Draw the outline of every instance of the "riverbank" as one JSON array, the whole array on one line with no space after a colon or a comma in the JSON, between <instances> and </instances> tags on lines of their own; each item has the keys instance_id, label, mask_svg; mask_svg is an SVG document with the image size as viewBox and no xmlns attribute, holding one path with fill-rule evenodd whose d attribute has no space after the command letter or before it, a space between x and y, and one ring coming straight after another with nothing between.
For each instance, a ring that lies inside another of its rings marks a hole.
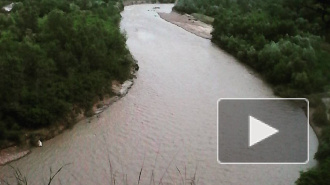
<instances>
[{"instance_id":1,"label":"riverbank","mask_svg":"<svg viewBox=\"0 0 330 185\"><path fill-rule=\"evenodd\" d=\"M310 108L309 111L309 122L318 139L320 143L320 139L322 132L322 128L316 125L313 121L313 114L315 110L314 108Z\"/></svg>"},{"instance_id":2,"label":"riverbank","mask_svg":"<svg viewBox=\"0 0 330 185\"><path fill-rule=\"evenodd\" d=\"M22 148L17 146L14 146L0 150L0 166L3 165L4 165L12 161L17 160L29 154L32 151L28 148L24 147Z\"/></svg>"},{"instance_id":3,"label":"riverbank","mask_svg":"<svg viewBox=\"0 0 330 185\"><path fill-rule=\"evenodd\" d=\"M126 46L126 40L124 34L120 30L120 13L122 9L121 1L111 1L107 2L93 1L87 6L84 2L79 0L72 3L63 0L51 2L44 2L23 0L14 4L12 11L0 12L0 16L5 19L0 22L1 34L8 33L12 36L1 39L0 44L4 55L1 55L3 61L0 66L5 73L1 73L0 87L7 90L0 93L1 100L0 141L0 148L9 147L15 145L23 146L40 145L44 141L54 137L74 125L78 120L95 115L94 109L98 109L97 112L102 112L105 100L115 95L111 89L113 79L121 83L131 78L131 67L136 68L131 55ZM26 16L24 12L32 11L36 14L31 19ZM17 24L12 20L21 20L27 24ZM16 61L22 62L13 62L13 56ZM13 151L7 152L6 156ZM28 40L22 38L29 38Z\"/></svg>"},{"instance_id":4,"label":"riverbank","mask_svg":"<svg viewBox=\"0 0 330 185\"><path fill-rule=\"evenodd\" d=\"M198 20L191 15L187 14L183 14L177 13L173 9L171 13L158 13L162 19L163 19L184 29L185 30L198 36L207 39L211 39L212 37L211 33L213 29L212 25L208 24L205 23ZM309 111L309 122L319 140L320 136L321 138L322 128L318 126L313 121L313 114L315 110L316 109L310 108Z\"/></svg>"},{"instance_id":5,"label":"riverbank","mask_svg":"<svg viewBox=\"0 0 330 185\"><path fill-rule=\"evenodd\" d=\"M87 117L85 113L80 113L76 115L69 127L62 123L53 126L49 128L45 128L37 130L31 131L25 131L26 136L30 135L34 135L33 141L29 140L26 140L24 146L11 146L4 148L0 150L0 166L11 162L19 159L27 155L31 152L32 147L37 146L37 141L44 142L53 138L61 134L66 130L71 128L77 123L82 120L87 119L94 117L99 117L102 112L106 110L110 106L128 93L129 89L133 86L136 73L138 70L138 66L137 61L133 60L135 64L131 71L132 78L122 83L116 81L112 81L112 89L113 95L108 94L104 95L104 99L96 101L93 105L92 111Z\"/></svg>"},{"instance_id":6,"label":"riverbank","mask_svg":"<svg viewBox=\"0 0 330 185\"><path fill-rule=\"evenodd\" d=\"M330 77L328 74L329 66L327 62L330 56L328 33L326 28L322 22L312 21L307 21L301 26L293 22L286 12L282 17L272 13L273 8L264 8L269 6L265 6L268 2L255 3L261 5L251 7L249 11L246 11L245 6L234 2L226 5L227 7L216 8L215 4L211 1L203 1L198 5L184 1L179 1L175 9L181 12L206 14L210 16L216 17L212 34L212 42L229 53L243 63L248 65L263 76L272 86L276 95L282 97L305 97L310 99L309 123L318 139L319 143L317 152L312 157L318 161L318 165L301 172L295 183L298 185L313 184L325 184L329 176L328 170L330 157L329 153L330 117L329 105L326 105L325 99L329 100L329 83ZM296 15L295 19L305 20L305 16L300 11L290 15ZM275 2L279 8L288 10L285 4ZM316 27L323 27L322 32L310 32ZM278 25L289 25L291 21L290 29L284 29ZM263 18L259 20L255 18L262 14ZM296 11L297 3L291 11ZM317 94L327 94L325 98ZM299 10L306 8L302 6ZM312 17L318 17L317 14ZM306 54L307 50L310 54Z\"/></svg>"},{"instance_id":7,"label":"riverbank","mask_svg":"<svg viewBox=\"0 0 330 185\"><path fill-rule=\"evenodd\" d=\"M121 83L117 80L112 81L112 93L103 95L103 99L101 100L96 97L91 110L87 112L82 112L78 111L76 112L75 108L79 109L80 108L75 106L70 114L70 121L66 120L62 122L57 123L45 128L34 130L21 130L24 135L23 139L21 146L16 146L13 142L9 142L0 148L0 166L11 162L19 159L27 155L31 152L32 147L38 146L38 141L44 142L53 138L61 134L68 129L70 129L77 123L82 120L91 118L92 117L97 117L111 105L127 94L129 89L131 88L134 83L135 74L138 70L137 60L136 62L132 57L129 57L133 64L131 71L132 78ZM127 6L135 4L156 3L156 1L144 1L146 0L136 1L127 0L123 1L123 5ZM164 3L170 3L173 1L164 1ZM124 10L118 5L117 5L119 9Z\"/></svg>"},{"instance_id":8,"label":"riverbank","mask_svg":"<svg viewBox=\"0 0 330 185\"><path fill-rule=\"evenodd\" d=\"M161 18L184 29L187 31L192 33L200 37L207 39L211 39L212 37L211 33L213 29L212 25L208 24L205 23L198 20L191 15L187 14L180 14L172 10L172 12L168 13L158 13Z\"/></svg>"},{"instance_id":9,"label":"riverbank","mask_svg":"<svg viewBox=\"0 0 330 185\"><path fill-rule=\"evenodd\" d=\"M153 4L160 3L162 4L173 3L176 1L174 0L123 0L123 5L126 6L141 4Z\"/></svg>"}]
</instances>

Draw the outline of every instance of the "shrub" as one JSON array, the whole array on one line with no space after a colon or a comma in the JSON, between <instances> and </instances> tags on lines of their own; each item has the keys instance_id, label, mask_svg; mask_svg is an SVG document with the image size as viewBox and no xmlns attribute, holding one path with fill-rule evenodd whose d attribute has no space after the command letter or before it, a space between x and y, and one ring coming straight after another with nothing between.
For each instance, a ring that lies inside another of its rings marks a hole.
<instances>
[{"instance_id":1,"label":"shrub","mask_svg":"<svg viewBox=\"0 0 330 185\"><path fill-rule=\"evenodd\" d=\"M300 175L299 179L294 183L297 185L328 185L330 184L329 180L330 172L330 158L328 158L328 159L324 161L325 162L319 165L321 166L312 168L311 169L305 172L301 172Z\"/></svg>"},{"instance_id":2,"label":"shrub","mask_svg":"<svg viewBox=\"0 0 330 185\"><path fill-rule=\"evenodd\" d=\"M324 104L322 103L320 103L316 108L313 115L313 121L319 126L324 126L329 125L329 121L327 117L326 108ZM330 141L329 142L330 144Z\"/></svg>"}]
</instances>

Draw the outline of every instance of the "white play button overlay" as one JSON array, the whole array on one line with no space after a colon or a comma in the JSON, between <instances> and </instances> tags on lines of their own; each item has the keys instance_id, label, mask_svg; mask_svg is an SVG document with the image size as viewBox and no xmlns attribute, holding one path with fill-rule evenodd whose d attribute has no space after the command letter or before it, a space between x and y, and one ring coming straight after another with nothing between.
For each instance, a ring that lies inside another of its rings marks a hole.
<instances>
[{"instance_id":1,"label":"white play button overlay","mask_svg":"<svg viewBox=\"0 0 330 185\"><path fill-rule=\"evenodd\" d=\"M236 99L232 98L223 98L218 101L218 142L218 162L221 164L306 164L309 158L309 153L308 136L309 130L308 115L308 101L305 99L283 99L271 98L262 99L240 98Z\"/></svg>"},{"instance_id":2,"label":"white play button overlay","mask_svg":"<svg viewBox=\"0 0 330 185\"><path fill-rule=\"evenodd\" d=\"M278 130L272 127L257 119L251 116L249 116L249 147L250 147L271 136L279 132Z\"/></svg>"}]
</instances>

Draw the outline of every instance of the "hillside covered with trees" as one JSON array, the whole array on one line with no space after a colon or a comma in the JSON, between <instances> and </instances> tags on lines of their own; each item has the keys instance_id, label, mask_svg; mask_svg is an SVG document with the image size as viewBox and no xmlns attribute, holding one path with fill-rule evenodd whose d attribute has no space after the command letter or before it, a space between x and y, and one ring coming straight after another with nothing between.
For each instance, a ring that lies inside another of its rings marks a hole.
<instances>
[{"instance_id":1,"label":"hillside covered with trees","mask_svg":"<svg viewBox=\"0 0 330 185\"><path fill-rule=\"evenodd\" d=\"M105 93L111 93L111 80L123 81L129 78L132 64L131 56L126 46L125 36L121 34L119 27L120 18L120 12L123 7L122 3L115 0L94 1L88 0L22 0L14 2L13 9L9 12L2 10L0 14L0 103L0 144L9 141L20 142L24 133L22 130L30 130L44 128L57 123L72 120L72 116L78 113L89 112L96 98L101 99ZM2 2L1 7L11 3L12 1Z\"/></svg>"},{"instance_id":2,"label":"hillside covered with trees","mask_svg":"<svg viewBox=\"0 0 330 185\"><path fill-rule=\"evenodd\" d=\"M327 118L326 108L317 94L324 94L329 97L330 87L330 0L179 0L173 9L177 11L190 14L195 13L207 15L215 18L213 23L212 41L220 47L260 73L268 82L274 86L275 93L283 97L308 97L312 106L316 108L313 116L313 120L318 126L323 127L318 151L314 157L320 162L318 166L306 172L302 173L296 184L301 185L318 185L329 184L330 174L330 124Z\"/></svg>"}]
</instances>

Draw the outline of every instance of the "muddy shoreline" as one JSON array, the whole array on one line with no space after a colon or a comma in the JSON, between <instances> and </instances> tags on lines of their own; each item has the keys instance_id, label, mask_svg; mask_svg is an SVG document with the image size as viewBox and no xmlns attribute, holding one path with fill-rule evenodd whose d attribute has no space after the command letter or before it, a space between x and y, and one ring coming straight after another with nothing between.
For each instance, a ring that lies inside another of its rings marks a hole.
<instances>
[{"instance_id":1,"label":"muddy shoreline","mask_svg":"<svg viewBox=\"0 0 330 185\"><path fill-rule=\"evenodd\" d=\"M137 62L135 61L135 67L133 67L131 72L132 78L129 79L122 83L120 83L117 81L112 81L112 92L115 94L112 96L108 94L104 96L103 100L100 100L95 103L94 104L92 109L93 115L89 117L85 116L83 113L77 114L75 118L73 123L71 123L72 127L76 124L82 120L87 119L91 119L94 117L99 117L102 112L106 110L110 106L128 93L129 89L133 86L135 77L137 70L136 65L137 67ZM13 161L15 161L31 153L31 149L33 148L33 145L26 145L20 146L12 145L2 149L0 149L0 166L5 165ZM39 135L41 142L49 140L61 134L65 131L71 128L62 124L58 124L60 125L53 126L49 128L45 128L34 132L45 133Z\"/></svg>"}]
</instances>

